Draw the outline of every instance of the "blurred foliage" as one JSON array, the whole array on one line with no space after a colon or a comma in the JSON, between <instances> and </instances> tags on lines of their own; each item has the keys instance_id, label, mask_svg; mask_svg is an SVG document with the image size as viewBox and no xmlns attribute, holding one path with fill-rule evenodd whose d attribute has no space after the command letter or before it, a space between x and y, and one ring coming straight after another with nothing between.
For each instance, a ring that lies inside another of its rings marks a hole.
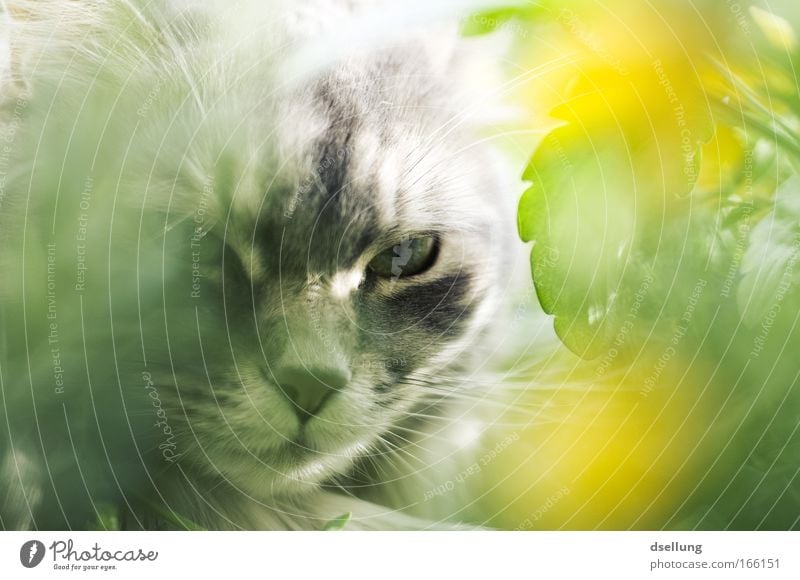
<instances>
[{"instance_id":1,"label":"blurred foliage","mask_svg":"<svg viewBox=\"0 0 800 580\"><path fill-rule=\"evenodd\" d=\"M99 531L117 531L122 529L119 512L116 506L104 503L100 503L95 506L96 513L96 517L95 521L91 522L87 525L87 529Z\"/></svg>"},{"instance_id":2,"label":"blurred foliage","mask_svg":"<svg viewBox=\"0 0 800 580\"><path fill-rule=\"evenodd\" d=\"M532 245L531 266L536 296L564 344L584 361L563 354L547 361L528 379L551 387L528 396L537 410L517 444L498 463L494 477L509 482L506 491L486 491L491 523L514 528L797 528L800 524L800 392L797 388L800 298L797 291L800 251L800 164L797 24L800 7L780 2L769 9L745 3L706 0L645 3L630 0L545 2L498 8L466 19L464 34L506 33L512 39L507 72L519 81L511 97L522 112L520 125L548 127L529 159L522 178L530 184L519 205L519 234Z\"/></svg>"}]
</instances>

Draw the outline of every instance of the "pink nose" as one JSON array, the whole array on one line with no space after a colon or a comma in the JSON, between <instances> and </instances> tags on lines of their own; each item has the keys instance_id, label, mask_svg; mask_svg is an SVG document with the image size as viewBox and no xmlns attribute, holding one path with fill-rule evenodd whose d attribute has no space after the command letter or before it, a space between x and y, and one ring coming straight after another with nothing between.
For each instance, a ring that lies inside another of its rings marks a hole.
<instances>
[{"instance_id":1,"label":"pink nose","mask_svg":"<svg viewBox=\"0 0 800 580\"><path fill-rule=\"evenodd\" d=\"M274 376L279 388L290 402L301 422L306 422L314 415L319 413L327 402L347 385L351 377L350 371L344 366L308 366L294 365L275 369Z\"/></svg>"}]
</instances>

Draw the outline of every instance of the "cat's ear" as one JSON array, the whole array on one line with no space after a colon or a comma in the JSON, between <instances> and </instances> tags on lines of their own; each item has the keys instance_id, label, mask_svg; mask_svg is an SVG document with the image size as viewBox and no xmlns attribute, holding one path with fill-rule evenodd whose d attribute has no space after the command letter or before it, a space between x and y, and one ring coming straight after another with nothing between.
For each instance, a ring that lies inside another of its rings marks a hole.
<instances>
[{"instance_id":1,"label":"cat's ear","mask_svg":"<svg viewBox=\"0 0 800 580\"><path fill-rule=\"evenodd\" d=\"M289 31L289 44L296 43L292 50L287 51L287 62L282 64L288 78L303 79L349 58L364 56L384 49L402 47L421 53L428 73L445 77L457 61L460 41L460 25L443 12L441 3L435 1L417 4L411 9L405 4L388 0L310 0L307 5L298 3L297 12L303 5L306 9L325 2L325 9L293 16L290 21L304 22L303 26Z\"/></svg>"},{"instance_id":2,"label":"cat's ear","mask_svg":"<svg viewBox=\"0 0 800 580\"><path fill-rule=\"evenodd\" d=\"M117 0L0 0L0 97L4 100L24 95L34 83L32 78L50 80L57 84L69 75L96 74L96 69L103 66L128 71L133 69L140 62L142 53L141 43L154 37L150 32L155 29L137 2L121 2Z\"/></svg>"},{"instance_id":3,"label":"cat's ear","mask_svg":"<svg viewBox=\"0 0 800 580\"><path fill-rule=\"evenodd\" d=\"M3 101L14 100L26 94L29 86L31 75L36 71L49 65L53 55L66 54L65 46L80 34L86 34L87 23L97 20L97 15L92 12L103 3L88 3L59 0L5 0L0 3L0 97Z\"/></svg>"},{"instance_id":4,"label":"cat's ear","mask_svg":"<svg viewBox=\"0 0 800 580\"><path fill-rule=\"evenodd\" d=\"M53 0L5 0L0 5L0 94L4 100L17 98L26 91L30 74L34 66L28 64L36 60L36 53L43 54L50 46L55 45L58 39L57 32L63 33L70 18L74 5L81 5L77 2L57 2ZM59 20L63 24L58 31L55 25Z\"/></svg>"},{"instance_id":5,"label":"cat's ear","mask_svg":"<svg viewBox=\"0 0 800 580\"><path fill-rule=\"evenodd\" d=\"M433 73L437 75L446 75L452 68L457 60L457 54L459 47L459 33L458 26L453 23L442 23L434 26L424 32L421 44Z\"/></svg>"},{"instance_id":6,"label":"cat's ear","mask_svg":"<svg viewBox=\"0 0 800 580\"><path fill-rule=\"evenodd\" d=\"M470 118L479 125L503 124L517 118L518 112L513 109L503 88L506 83L505 72L508 62L508 56L514 39L511 33L502 30L486 35L465 37L461 32L461 22L451 26L449 35L431 38L426 45L435 73L452 81L451 97L455 100L462 102L464 109L471 111Z\"/></svg>"},{"instance_id":7,"label":"cat's ear","mask_svg":"<svg viewBox=\"0 0 800 580\"><path fill-rule=\"evenodd\" d=\"M3 8L0 14L0 101L13 100L21 91L18 67L18 63L15 64L13 44L15 24L19 18L24 18L25 14L17 8L14 2L3 3Z\"/></svg>"}]
</instances>

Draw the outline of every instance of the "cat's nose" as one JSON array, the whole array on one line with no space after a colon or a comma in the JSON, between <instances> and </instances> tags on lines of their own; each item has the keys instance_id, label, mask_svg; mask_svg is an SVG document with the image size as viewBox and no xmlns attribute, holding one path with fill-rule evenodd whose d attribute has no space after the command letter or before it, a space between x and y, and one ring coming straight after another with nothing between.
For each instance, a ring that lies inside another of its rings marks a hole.
<instances>
[{"instance_id":1,"label":"cat's nose","mask_svg":"<svg viewBox=\"0 0 800 580\"><path fill-rule=\"evenodd\" d=\"M343 389L351 379L351 373L344 365L338 366L315 366L293 365L275 369L274 375L279 387L292 404L297 415L301 422L305 422L312 416L320 412L330 398Z\"/></svg>"}]
</instances>

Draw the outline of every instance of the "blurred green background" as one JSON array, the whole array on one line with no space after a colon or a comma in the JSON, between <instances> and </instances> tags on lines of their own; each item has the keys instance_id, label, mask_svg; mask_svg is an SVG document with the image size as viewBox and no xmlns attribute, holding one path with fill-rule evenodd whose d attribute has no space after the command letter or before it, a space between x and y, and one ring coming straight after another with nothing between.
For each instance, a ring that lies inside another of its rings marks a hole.
<instances>
[{"instance_id":1,"label":"blurred green background","mask_svg":"<svg viewBox=\"0 0 800 580\"><path fill-rule=\"evenodd\" d=\"M497 66L505 82L498 90L513 114L488 129L505 148L526 189L519 204L519 235L531 248L532 293L522 299L514 330L531 348L505 363L509 385L498 416L480 443L465 424L465 440L480 446L473 466L442 483L442 494L462 485L474 500L459 517L505 529L800 529L800 291L800 84L800 6L788 0L753 4L739 0L549 0L541 2L503 3L461 19L462 33L478 42L495 39L504 48ZM118 78L100 76L90 92L74 87L79 103L53 99L55 112L42 135L21 135L13 157L0 157L1 165L24 171L29 163L59 170L39 172L31 188L44 200L30 211L51 216L60 202L70 228L52 230L54 243L72 248L79 205L63 202L86 200L89 217L101 224L117 200L92 193L119 189L119 181L85 180L96 163L108 180L120 173L129 152L97 147L104 140L128 144L130 119L111 112L138 109L132 96L156 89L139 87L117 103ZM108 284L118 301L69 295L59 301L61 342L82 345L83 317L124 319L141 288L160 298L163 283L176 303L189 289L169 282L174 262L158 271L135 272L141 220L131 218L94 229L85 244L108 251L108 260L95 263L95 284ZM49 296L46 275L73 282L75 264L63 260L46 272L30 265L50 264L45 239L30 242L27 256L6 244L4 288L24 288L23 277L42 282L19 293L30 307L46 313ZM114 355L104 327L87 325L96 348L92 364L75 356L67 392L94 426L95 412L85 406L86 375L115 376ZM155 112L144 120L129 149L145 157L134 167L151 167L167 122ZM46 349L47 319L31 328L31 344L41 344L43 399L53 397L48 382L56 361ZM27 343L16 339L0 345L14 375L26 376ZM85 444L105 456L107 443L123 457L137 457L125 444L90 433ZM196 142L214 142L214 126L239 126L234 116L202 121ZM59 416L11 415L11 430L62 421ZM5 239L23 239L13 220L19 209L0 214ZM26 328L24 307L3 312L5 328ZM87 479L102 483L88 495L110 494L107 475L99 463ZM97 431L127 421L127 415L98 414ZM30 104L30 113L48 119L50 102L44 97ZM564 345L554 349L540 331L542 317ZM173 365L191 369L199 358L191 347ZM158 304L142 304L153 316L138 323L160 328ZM97 527L118 527L113 508L98 517ZM72 436L62 426L45 432L58 445ZM191 345L195 326L180 327L176 341ZM157 256L164 238L154 237L143 251ZM159 333L148 357L168 352ZM187 115L168 130L179 132L197 121ZM128 481L148 487L143 475L126 474ZM130 417L151 421L141 409L128 409ZM82 132L70 135L77 109ZM86 483L76 479L66 483L78 493ZM208 319L212 335L226 322ZM180 99L157 86L161 99ZM65 138L71 141L71 156L64 157ZM190 239L179 227L169 235ZM111 225L116 239L111 262Z\"/></svg>"},{"instance_id":2,"label":"blurred green background","mask_svg":"<svg viewBox=\"0 0 800 580\"><path fill-rule=\"evenodd\" d=\"M505 129L529 129L534 138L510 140L508 150L521 161L528 186L519 207L519 235L532 246L531 265L536 296L566 348L522 373L532 386L514 401L529 417L498 428L497 442L514 440L488 462L481 505L490 524L511 529L796 529L800 527L800 335L798 331L800 260L800 92L797 78L799 5L791 2L755 3L721 0L644 2L623 0L574 0L501 6L466 18L462 30L468 36L499 35L510 44L504 63L511 99L521 115Z\"/></svg>"}]
</instances>

